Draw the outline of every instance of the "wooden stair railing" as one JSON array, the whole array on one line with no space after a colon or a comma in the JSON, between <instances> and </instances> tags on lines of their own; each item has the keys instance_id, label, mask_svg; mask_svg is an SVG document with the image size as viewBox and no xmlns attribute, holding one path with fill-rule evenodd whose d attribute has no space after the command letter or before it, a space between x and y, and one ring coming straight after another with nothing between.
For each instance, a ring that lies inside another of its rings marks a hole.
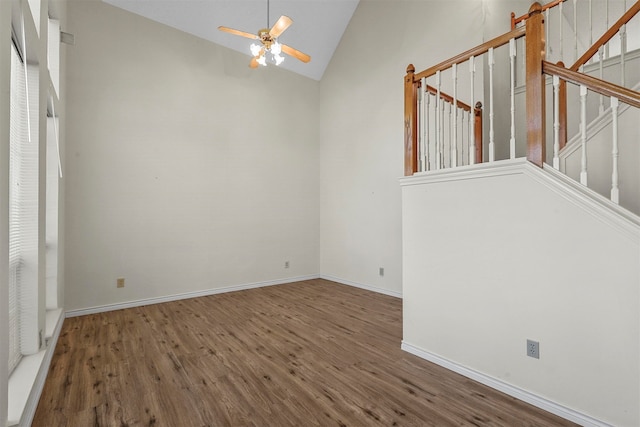
<instances>
[{"instance_id":1,"label":"wooden stair railing","mask_svg":"<svg viewBox=\"0 0 640 427\"><path fill-rule=\"evenodd\" d=\"M640 0L638 0L579 58L568 69L572 71L578 71L600 51L617 34L618 34L623 27L640 12ZM567 96L566 79L561 79L559 88L560 104L559 102L560 130L559 149L564 148L568 140L567 131ZM557 0L546 5L542 8L553 7L565 0ZM523 19L527 18L529 14L526 14L516 19L516 23ZM563 62L559 62L557 65L562 68L566 67ZM512 12L512 26L514 21Z\"/></svg>"},{"instance_id":2,"label":"wooden stair railing","mask_svg":"<svg viewBox=\"0 0 640 427\"><path fill-rule=\"evenodd\" d=\"M622 27L628 23L640 10L640 0L633 5L595 42L569 69L573 71L577 71L593 57L599 50L602 47L612 39L614 35L618 33Z\"/></svg>"},{"instance_id":3,"label":"wooden stair railing","mask_svg":"<svg viewBox=\"0 0 640 427\"><path fill-rule=\"evenodd\" d=\"M534 3L530 9L526 24L431 67L421 72L415 73L415 68L411 63L407 68L407 73L404 78L405 96L404 118L405 176L410 176L418 171L418 109L417 105L418 93L423 78L434 76L438 72L446 70L458 64L484 54L495 48L509 44L511 40L518 39L526 35L527 68L526 77L527 143L527 159L541 167L545 158L545 127L544 76L542 72L542 60L544 60L544 21L542 13L542 6L538 3Z\"/></svg>"},{"instance_id":4,"label":"wooden stair railing","mask_svg":"<svg viewBox=\"0 0 640 427\"><path fill-rule=\"evenodd\" d=\"M482 124L483 115L481 102L477 102L473 108L469 105L457 99L455 101L455 106L471 114L473 109L474 124L473 127L475 146L475 163L482 163L483 159L483 129ZM445 102L452 105L454 104L454 98L446 93L441 91L440 92L440 98ZM425 91L435 96L438 96L438 90L432 86L428 85L427 86Z\"/></svg>"},{"instance_id":5,"label":"wooden stair railing","mask_svg":"<svg viewBox=\"0 0 640 427\"><path fill-rule=\"evenodd\" d=\"M418 123L417 112L418 91L422 89L422 80L419 80L414 84L410 81L415 72L415 67L411 63L407 68L407 80L405 86L405 103L408 99L412 104L409 106L405 105L405 111L410 111L411 119L404 122L408 126L405 131L405 138L407 138L405 145L405 165L411 165L412 170L411 175L418 171L419 162L418 157L418 148L417 127ZM441 100L450 105L454 105L458 108L468 113L473 116L473 131L475 144L475 151L474 155L475 163L482 163L483 159L483 119L482 102L477 102L473 108L469 105L440 90L439 95ZM430 85L426 85L425 92L436 97L438 96L438 89ZM412 138L415 135L415 148ZM405 169L405 175L407 175L407 169Z\"/></svg>"},{"instance_id":6,"label":"wooden stair railing","mask_svg":"<svg viewBox=\"0 0 640 427\"><path fill-rule=\"evenodd\" d=\"M610 98L611 102L612 130L611 142L612 142L611 158L612 166L610 199L617 204L621 203L618 184L619 176L618 167L619 147L618 134L618 120L619 102L625 103L636 108L640 109L640 93L630 89L564 67L560 65L556 65L546 61L542 61L543 73L553 77L554 93L554 103L557 107L563 95L558 89L560 82L568 82L580 87L581 103L580 134L581 148L580 181L585 187L588 183L587 158L587 134L586 101L588 90ZM559 170L559 154L560 148L558 132L554 136L554 167ZM554 129L559 128L561 119L557 114L554 118Z\"/></svg>"},{"instance_id":7,"label":"wooden stair railing","mask_svg":"<svg viewBox=\"0 0 640 427\"><path fill-rule=\"evenodd\" d=\"M521 16L516 18L514 12L511 12L511 28L512 30L516 28L516 27L520 22L524 21L529 17L529 13L527 13ZM550 9L562 3L567 0L554 0L542 6L540 7L542 7L541 11L544 12L548 9Z\"/></svg>"},{"instance_id":8,"label":"wooden stair railing","mask_svg":"<svg viewBox=\"0 0 640 427\"><path fill-rule=\"evenodd\" d=\"M621 101L635 107L640 108L640 93L624 87L564 67L560 65L550 63L546 61L542 61L542 68L544 74L552 76L557 76L561 79L580 86L584 86L593 91L606 96L617 98Z\"/></svg>"}]
</instances>

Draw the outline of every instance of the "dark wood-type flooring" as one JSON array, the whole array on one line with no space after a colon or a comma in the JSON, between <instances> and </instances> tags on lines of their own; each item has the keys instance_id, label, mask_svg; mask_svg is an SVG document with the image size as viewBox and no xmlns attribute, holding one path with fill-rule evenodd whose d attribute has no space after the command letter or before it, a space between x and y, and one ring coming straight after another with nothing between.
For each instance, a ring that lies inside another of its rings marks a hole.
<instances>
[{"instance_id":1,"label":"dark wood-type flooring","mask_svg":"<svg viewBox=\"0 0 640 427\"><path fill-rule=\"evenodd\" d=\"M217 295L66 319L56 349L35 417L33 426L433 426L557 426L574 424L400 350L402 300L322 280L321 279Z\"/></svg>"}]
</instances>

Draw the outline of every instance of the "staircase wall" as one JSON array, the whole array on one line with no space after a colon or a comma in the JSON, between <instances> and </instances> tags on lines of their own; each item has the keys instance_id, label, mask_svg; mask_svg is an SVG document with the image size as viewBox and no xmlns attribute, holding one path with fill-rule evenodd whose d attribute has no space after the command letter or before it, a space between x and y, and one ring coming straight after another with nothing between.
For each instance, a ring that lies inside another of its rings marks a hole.
<instances>
[{"instance_id":1,"label":"staircase wall","mask_svg":"<svg viewBox=\"0 0 640 427\"><path fill-rule=\"evenodd\" d=\"M518 159L402 178L403 242L404 349L507 392L584 425L612 424L622 426L640 426L640 228L636 217L619 215L607 201L561 177L535 167L523 160ZM526 356L526 339L540 342L540 359Z\"/></svg>"}]
</instances>

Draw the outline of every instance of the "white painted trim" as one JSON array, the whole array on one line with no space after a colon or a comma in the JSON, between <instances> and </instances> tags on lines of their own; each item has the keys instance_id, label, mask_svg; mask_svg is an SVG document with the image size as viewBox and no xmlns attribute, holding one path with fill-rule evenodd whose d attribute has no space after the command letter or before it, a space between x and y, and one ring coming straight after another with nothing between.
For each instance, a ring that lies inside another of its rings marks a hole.
<instances>
[{"instance_id":1,"label":"white painted trim","mask_svg":"<svg viewBox=\"0 0 640 427\"><path fill-rule=\"evenodd\" d=\"M386 295L402 299L402 292L393 291L386 289L363 284L344 279L329 275L322 275L321 273L320 278L326 280L327 280L354 287Z\"/></svg>"},{"instance_id":2,"label":"white painted trim","mask_svg":"<svg viewBox=\"0 0 640 427\"><path fill-rule=\"evenodd\" d=\"M143 306L199 297L251 289L282 284L315 279L319 278L319 275L309 275L251 283L204 290L143 299L86 308L70 310L66 312L66 318L113 311L123 309Z\"/></svg>"},{"instance_id":3,"label":"white painted trim","mask_svg":"<svg viewBox=\"0 0 640 427\"><path fill-rule=\"evenodd\" d=\"M48 344L46 349L37 354L25 357L31 357L36 359L40 356L42 359L39 364L39 368L32 385L18 424L21 426L31 426L38 404L48 373L50 365L61 330L64 320L64 316L61 310L51 337L47 340ZM10 390L9 396L13 395ZM44 357L40 355L44 352Z\"/></svg>"},{"instance_id":4,"label":"white painted trim","mask_svg":"<svg viewBox=\"0 0 640 427\"><path fill-rule=\"evenodd\" d=\"M586 427L611 427L611 425L569 408L525 390L459 364L413 345L403 340L401 346L402 350L424 359L497 390L518 399L551 413Z\"/></svg>"},{"instance_id":5,"label":"white painted trim","mask_svg":"<svg viewBox=\"0 0 640 427\"><path fill-rule=\"evenodd\" d=\"M614 203L594 191L570 178L550 166L545 164L543 169L532 164L524 158L518 158L455 168L414 174L413 176L400 178L401 186L422 185L443 182L511 175L523 174L544 185L566 200L579 206L599 220L620 232L632 241L637 243L640 239L640 217Z\"/></svg>"},{"instance_id":6,"label":"white painted trim","mask_svg":"<svg viewBox=\"0 0 640 427\"><path fill-rule=\"evenodd\" d=\"M497 161L489 163L488 162L471 165L467 165L454 168L416 173L414 175L400 178L400 182L401 186L405 186L437 183L442 182L457 181L469 179L476 179L490 177L519 174L523 173L523 165L529 163L526 158L517 158Z\"/></svg>"}]
</instances>

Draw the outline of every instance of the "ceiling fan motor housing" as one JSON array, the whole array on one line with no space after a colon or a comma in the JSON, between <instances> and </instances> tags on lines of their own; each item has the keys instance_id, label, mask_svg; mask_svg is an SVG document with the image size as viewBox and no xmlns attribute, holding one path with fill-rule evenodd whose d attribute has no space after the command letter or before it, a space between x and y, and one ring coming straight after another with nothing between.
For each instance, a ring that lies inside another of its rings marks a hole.
<instances>
[{"instance_id":1,"label":"ceiling fan motor housing","mask_svg":"<svg viewBox=\"0 0 640 427\"><path fill-rule=\"evenodd\" d=\"M275 40L270 34L270 29L262 29L258 31L258 36L265 47L268 51L271 47L271 46L275 41Z\"/></svg>"}]
</instances>

